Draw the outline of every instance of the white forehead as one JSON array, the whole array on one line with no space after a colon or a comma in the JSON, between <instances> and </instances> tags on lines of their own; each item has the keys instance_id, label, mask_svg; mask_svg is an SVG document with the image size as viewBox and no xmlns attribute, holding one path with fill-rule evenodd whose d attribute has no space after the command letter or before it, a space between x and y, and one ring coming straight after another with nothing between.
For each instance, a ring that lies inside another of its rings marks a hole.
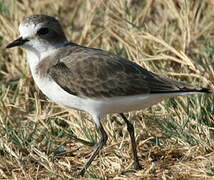
<instances>
[{"instance_id":1,"label":"white forehead","mask_svg":"<svg viewBox=\"0 0 214 180\"><path fill-rule=\"evenodd\" d=\"M37 23L39 24L31 23L21 23L19 26L19 31L20 35L22 38L26 38L33 37L36 33L38 30L39 29L43 26L43 23Z\"/></svg>"}]
</instances>

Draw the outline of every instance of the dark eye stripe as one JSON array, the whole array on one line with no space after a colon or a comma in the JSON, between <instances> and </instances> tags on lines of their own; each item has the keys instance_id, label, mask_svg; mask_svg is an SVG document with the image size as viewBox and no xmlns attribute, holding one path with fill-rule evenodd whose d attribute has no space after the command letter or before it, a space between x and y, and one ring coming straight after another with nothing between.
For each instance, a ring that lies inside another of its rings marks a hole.
<instances>
[{"instance_id":1,"label":"dark eye stripe","mask_svg":"<svg viewBox=\"0 0 214 180\"><path fill-rule=\"evenodd\" d=\"M42 28L38 30L37 33L39 35L44 35L48 33L49 31L49 29L47 28Z\"/></svg>"}]
</instances>

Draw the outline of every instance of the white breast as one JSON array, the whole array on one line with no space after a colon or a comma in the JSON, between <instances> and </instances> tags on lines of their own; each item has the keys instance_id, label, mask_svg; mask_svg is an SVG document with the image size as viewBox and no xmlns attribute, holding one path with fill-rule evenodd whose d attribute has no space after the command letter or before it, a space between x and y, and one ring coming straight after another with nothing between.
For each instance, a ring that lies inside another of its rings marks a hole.
<instances>
[{"instance_id":1,"label":"white breast","mask_svg":"<svg viewBox=\"0 0 214 180\"><path fill-rule=\"evenodd\" d=\"M51 100L57 103L58 104L66 106L76 108L74 109L85 110L83 109L82 108L82 98L77 97L70 94L65 91L54 81L50 77L46 77L42 78L36 73L36 68L38 64L40 61L38 57L33 53L29 51L27 51L27 57L28 61L31 71L33 78L36 84L43 93Z\"/></svg>"}]
</instances>

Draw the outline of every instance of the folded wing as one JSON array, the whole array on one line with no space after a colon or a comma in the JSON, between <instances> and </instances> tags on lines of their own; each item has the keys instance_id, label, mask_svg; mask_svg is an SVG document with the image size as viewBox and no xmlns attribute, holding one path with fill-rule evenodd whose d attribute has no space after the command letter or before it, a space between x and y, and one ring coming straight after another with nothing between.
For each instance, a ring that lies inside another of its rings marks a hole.
<instances>
[{"instance_id":1,"label":"folded wing","mask_svg":"<svg viewBox=\"0 0 214 180\"><path fill-rule=\"evenodd\" d=\"M151 93L164 93L187 92L196 91L203 92L209 90L202 88L189 85L165 78L159 76L153 73L148 71L137 64L104 51L98 49L86 48L79 46L75 47L77 48L72 48L69 53L65 57L61 58L55 65L51 66L48 70L48 75L52 77L64 90L71 94L76 95L81 97L100 98L140 95ZM67 52L69 52L69 46L68 48Z\"/></svg>"}]
</instances>

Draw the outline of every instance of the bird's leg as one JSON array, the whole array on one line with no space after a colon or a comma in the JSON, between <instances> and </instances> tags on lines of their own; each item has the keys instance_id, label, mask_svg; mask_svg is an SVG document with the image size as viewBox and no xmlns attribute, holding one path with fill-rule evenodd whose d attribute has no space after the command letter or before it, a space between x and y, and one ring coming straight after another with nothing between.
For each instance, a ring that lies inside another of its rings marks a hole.
<instances>
[{"instance_id":1,"label":"bird's leg","mask_svg":"<svg viewBox=\"0 0 214 180\"><path fill-rule=\"evenodd\" d=\"M141 169L142 169L140 165L139 160L137 154L136 144L135 137L134 128L133 124L129 121L123 113L120 113L121 116L125 122L127 126L127 129L129 133L131 141L132 149L133 156L134 162L134 169L138 170Z\"/></svg>"},{"instance_id":2,"label":"bird's leg","mask_svg":"<svg viewBox=\"0 0 214 180\"><path fill-rule=\"evenodd\" d=\"M80 171L78 174L78 176L83 176L85 172L95 158L99 152L103 147L106 144L108 137L101 123L100 123L99 127L100 139L99 143L98 143L96 148L93 152L88 160L84 166Z\"/></svg>"}]
</instances>

